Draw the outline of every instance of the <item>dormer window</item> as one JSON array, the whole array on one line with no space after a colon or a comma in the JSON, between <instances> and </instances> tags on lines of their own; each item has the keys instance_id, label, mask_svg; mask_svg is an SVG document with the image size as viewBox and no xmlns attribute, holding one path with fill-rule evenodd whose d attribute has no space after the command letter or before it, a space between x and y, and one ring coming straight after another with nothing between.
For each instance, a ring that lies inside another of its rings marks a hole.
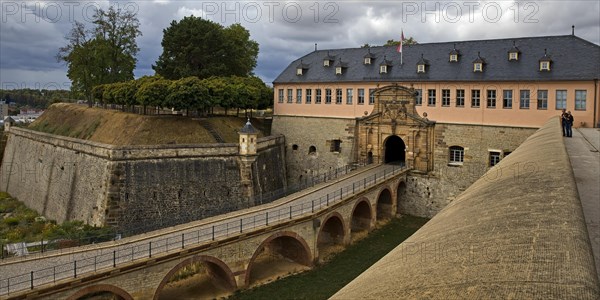
<instances>
[{"instance_id":1,"label":"dormer window","mask_svg":"<svg viewBox=\"0 0 600 300\"><path fill-rule=\"evenodd\" d=\"M305 69L306 71L309 67L309 65L308 64L304 64L302 60L301 60L299 64L297 66L296 71L296 75L298 76L302 76L304 72Z\"/></svg>"},{"instance_id":2,"label":"dormer window","mask_svg":"<svg viewBox=\"0 0 600 300\"><path fill-rule=\"evenodd\" d=\"M456 45L454 44L453 50L449 53L449 61L452 62L458 62L459 51L456 49Z\"/></svg>"},{"instance_id":3,"label":"dormer window","mask_svg":"<svg viewBox=\"0 0 600 300\"><path fill-rule=\"evenodd\" d=\"M331 65L335 60L335 56L330 55L329 51L327 51L327 55L324 59L323 62L323 66L326 67L330 67Z\"/></svg>"},{"instance_id":4,"label":"dormer window","mask_svg":"<svg viewBox=\"0 0 600 300\"><path fill-rule=\"evenodd\" d=\"M478 52L478 56L473 62L473 72L483 72L483 68L485 63L485 59L480 56L480 52Z\"/></svg>"},{"instance_id":5,"label":"dormer window","mask_svg":"<svg viewBox=\"0 0 600 300\"><path fill-rule=\"evenodd\" d=\"M384 58L382 62L379 66L380 68L379 73L382 74L387 74L389 70L388 70L392 65L392 61L389 60L388 61L386 56L384 56Z\"/></svg>"},{"instance_id":6,"label":"dormer window","mask_svg":"<svg viewBox=\"0 0 600 300\"><path fill-rule=\"evenodd\" d=\"M364 57L364 65L368 65L372 64L372 59L376 57L370 52L370 48L368 48L368 52Z\"/></svg>"},{"instance_id":7,"label":"dormer window","mask_svg":"<svg viewBox=\"0 0 600 300\"><path fill-rule=\"evenodd\" d=\"M513 46L508 52L508 57L509 61L518 61L519 57L520 50L516 47L514 40L513 42Z\"/></svg>"},{"instance_id":8,"label":"dormer window","mask_svg":"<svg viewBox=\"0 0 600 300\"><path fill-rule=\"evenodd\" d=\"M547 51L548 50L544 49L544 55L539 61L539 70L542 71L550 71L551 69L551 65L552 61L550 57L547 53Z\"/></svg>"},{"instance_id":9,"label":"dormer window","mask_svg":"<svg viewBox=\"0 0 600 300\"><path fill-rule=\"evenodd\" d=\"M343 62L342 61L341 56L339 60L335 65L335 74L338 75L342 75L344 70L345 69L347 68L347 64Z\"/></svg>"},{"instance_id":10,"label":"dormer window","mask_svg":"<svg viewBox=\"0 0 600 300\"><path fill-rule=\"evenodd\" d=\"M417 73L426 73L426 67L429 65L428 60L424 59L423 54L421 54L421 58L417 63Z\"/></svg>"}]
</instances>

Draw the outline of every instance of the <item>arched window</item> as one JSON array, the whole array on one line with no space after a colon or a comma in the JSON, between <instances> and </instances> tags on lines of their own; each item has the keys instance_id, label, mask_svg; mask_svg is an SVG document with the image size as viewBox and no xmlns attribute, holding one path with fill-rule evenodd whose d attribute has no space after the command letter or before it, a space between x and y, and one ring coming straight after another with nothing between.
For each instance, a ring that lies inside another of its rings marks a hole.
<instances>
[{"instance_id":1,"label":"arched window","mask_svg":"<svg viewBox=\"0 0 600 300\"><path fill-rule=\"evenodd\" d=\"M299 145L296 144L292 145L292 150L298 150L298 146Z\"/></svg>"},{"instance_id":2,"label":"arched window","mask_svg":"<svg viewBox=\"0 0 600 300\"><path fill-rule=\"evenodd\" d=\"M312 145L309 147L309 151L308 154L312 154L312 155L316 154L316 147Z\"/></svg>"},{"instance_id":3,"label":"arched window","mask_svg":"<svg viewBox=\"0 0 600 300\"><path fill-rule=\"evenodd\" d=\"M449 164L454 165L462 165L464 160L464 148L460 146L453 146L449 147Z\"/></svg>"}]
</instances>

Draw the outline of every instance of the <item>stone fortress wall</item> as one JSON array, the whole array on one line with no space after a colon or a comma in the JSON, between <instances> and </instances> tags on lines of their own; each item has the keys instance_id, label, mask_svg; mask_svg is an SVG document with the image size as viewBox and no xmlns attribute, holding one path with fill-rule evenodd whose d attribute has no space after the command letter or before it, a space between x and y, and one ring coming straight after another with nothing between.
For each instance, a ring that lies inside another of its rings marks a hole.
<instances>
[{"instance_id":1,"label":"stone fortress wall","mask_svg":"<svg viewBox=\"0 0 600 300\"><path fill-rule=\"evenodd\" d=\"M242 163L237 144L130 146L115 146L37 132L26 129L11 127L0 173L0 188L49 218L62 222L66 220L81 220L91 225L114 225L123 231L132 233L169 226L255 205L247 200L252 196L285 187L284 138L279 135L258 139L257 143L258 153L250 159L248 164Z\"/></svg>"}]
</instances>

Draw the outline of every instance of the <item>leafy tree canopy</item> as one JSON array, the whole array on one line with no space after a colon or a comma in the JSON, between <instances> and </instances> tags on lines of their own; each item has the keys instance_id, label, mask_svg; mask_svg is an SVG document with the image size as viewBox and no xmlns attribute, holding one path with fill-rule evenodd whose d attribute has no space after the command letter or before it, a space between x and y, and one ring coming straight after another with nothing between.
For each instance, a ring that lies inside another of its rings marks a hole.
<instances>
[{"instance_id":1,"label":"leafy tree canopy","mask_svg":"<svg viewBox=\"0 0 600 300\"><path fill-rule=\"evenodd\" d=\"M404 45L415 45L419 43L412 37L407 38L409 39L404 39L403 44ZM400 41L399 41L391 39L387 41L383 46L396 46L400 44ZM361 48L365 48L374 47L378 45L372 45L368 43L364 43L366 44L361 45Z\"/></svg>"},{"instance_id":2,"label":"leafy tree canopy","mask_svg":"<svg viewBox=\"0 0 600 300\"><path fill-rule=\"evenodd\" d=\"M163 39L161 43L163 51L153 68L156 73L167 79L175 80L191 76L195 76L201 79L208 78L212 76L250 76L255 67L259 48L258 43L250 39L250 34L242 25L236 24L226 27L208 20L193 16L188 16L179 21L172 21L169 27L163 30Z\"/></svg>"}]
</instances>

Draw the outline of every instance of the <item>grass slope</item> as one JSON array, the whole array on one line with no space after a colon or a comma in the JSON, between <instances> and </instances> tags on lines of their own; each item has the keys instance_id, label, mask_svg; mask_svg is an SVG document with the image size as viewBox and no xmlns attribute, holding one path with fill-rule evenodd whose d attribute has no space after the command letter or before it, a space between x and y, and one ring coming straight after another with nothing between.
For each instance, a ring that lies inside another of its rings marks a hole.
<instances>
[{"instance_id":1,"label":"grass slope","mask_svg":"<svg viewBox=\"0 0 600 300\"><path fill-rule=\"evenodd\" d=\"M187 117L167 115L152 116L127 113L119 111L88 107L74 104L58 103L51 106L34 122L28 128L37 131L115 145L148 145L171 144L191 144L216 143L215 138L196 120ZM210 117L209 122L212 126L227 143L238 143L237 131L242 128L246 119L233 117Z\"/></svg>"},{"instance_id":2,"label":"grass slope","mask_svg":"<svg viewBox=\"0 0 600 300\"><path fill-rule=\"evenodd\" d=\"M307 272L287 277L269 284L234 294L228 299L326 299L330 297L410 236L428 221L427 219L408 216L404 216L400 219L394 219L384 226L370 233L368 237L350 246L327 263Z\"/></svg>"}]
</instances>

